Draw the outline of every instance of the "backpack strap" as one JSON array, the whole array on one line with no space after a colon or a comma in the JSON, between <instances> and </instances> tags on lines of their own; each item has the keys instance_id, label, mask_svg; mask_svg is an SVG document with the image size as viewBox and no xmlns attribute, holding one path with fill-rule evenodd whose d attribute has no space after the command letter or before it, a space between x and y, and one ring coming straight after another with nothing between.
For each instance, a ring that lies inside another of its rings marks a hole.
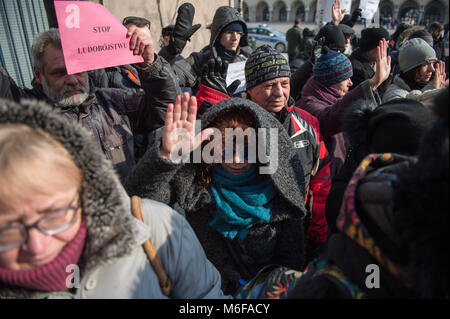
<instances>
[{"instance_id":1,"label":"backpack strap","mask_svg":"<svg viewBox=\"0 0 450 319\"><path fill-rule=\"evenodd\" d=\"M159 284L162 292L165 296L169 296L171 292L172 288L172 284L169 278L166 273L152 241L151 238L144 242L143 247L152 266L159 280ZM141 205L141 198L138 196L132 196L131 201L131 206L134 217L143 222L144 222Z\"/></svg>"}]
</instances>

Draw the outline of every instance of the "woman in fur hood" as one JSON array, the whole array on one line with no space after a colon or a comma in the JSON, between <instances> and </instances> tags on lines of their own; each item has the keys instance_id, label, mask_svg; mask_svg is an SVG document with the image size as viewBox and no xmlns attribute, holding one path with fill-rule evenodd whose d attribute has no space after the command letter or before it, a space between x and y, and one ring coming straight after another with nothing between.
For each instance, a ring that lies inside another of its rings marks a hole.
<instances>
[{"instance_id":1,"label":"woman in fur hood","mask_svg":"<svg viewBox=\"0 0 450 319\"><path fill-rule=\"evenodd\" d=\"M224 293L234 293L240 282L248 280L265 265L275 263L301 270L304 260L304 236L303 219L306 213L304 204L305 192L304 174L291 140L277 119L253 102L239 98L226 99L210 107L201 117L202 132L195 134L194 123L196 119L197 105L195 97L179 97L175 106L169 105L164 130L131 173L125 187L130 194L143 196L181 207L201 242L208 258L221 273ZM176 128L186 130L185 141L172 135ZM241 141L238 134L233 138L226 130L240 131L244 132ZM184 157L177 161L181 149ZM253 138L244 134L254 132ZM227 154L228 145L233 148Z\"/></svg>"},{"instance_id":2,"label":"woman in fur hood","mask_svg":"<svg viewBox=\"0 0 450 319\"><path fill-rule=\"evenodd\" d=\"M143 198L141 204L144 223L134 218L130 212L130 200L120 183L110 163L94 145L89 133L80 125L62 118L43 102L25 101L20 105L8 100L0 99L0 197L0 297L9 298L166 298L157 276L141 245L151 237L166 273L172 283L171 298L223 298L219 273L206 258L202 248L192 229L183 217L164 204Z\"/></svg>"}]
</instances>

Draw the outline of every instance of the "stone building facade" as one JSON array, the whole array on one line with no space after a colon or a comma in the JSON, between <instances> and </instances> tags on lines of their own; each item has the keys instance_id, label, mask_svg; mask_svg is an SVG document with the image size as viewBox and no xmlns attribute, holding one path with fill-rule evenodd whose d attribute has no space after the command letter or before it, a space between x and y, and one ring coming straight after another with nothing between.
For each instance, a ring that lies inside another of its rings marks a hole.
<instances>
[{"instance_id":1,"label":"stone building facade","mask_svg":"<svg viewBox=\"0 0 450 319\"><path fill-rule=\"evenodd\" d=\"M315 17L317 0L244 0L242 5L244 17L248 22L284 22L292 21L298 17L304 22L313 23ZM449 20L449 0L380 0L380 19L391 17L401 22L406 20L415 24L419 23L438 21L446 24ZM359 5L359 0L353 0L351 8L352 13ZM238 0L234 0L237 6Z\"/></svg>"}]
</instances>

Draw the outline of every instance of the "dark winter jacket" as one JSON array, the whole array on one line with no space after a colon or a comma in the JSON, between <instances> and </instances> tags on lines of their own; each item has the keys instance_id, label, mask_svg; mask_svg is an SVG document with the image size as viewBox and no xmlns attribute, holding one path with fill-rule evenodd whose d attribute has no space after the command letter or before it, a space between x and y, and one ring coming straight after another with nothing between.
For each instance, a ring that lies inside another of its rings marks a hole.
<instances>
[{"instance_id":1,"label":"dark winter jacket","mask_svg":"<svg viewBox=\"0 0 450 319\"><path fill-rule=\"evenodd\" d=\"M331 236L327 245L327 252L320 258L326 262L325 270L314 276L305 276L304 280L297 282L295 290L291 297L296 298L359 298L363 297L374 298L402 298L414 296L414 279L406 271L409 260L408 245L404 242L395 222L395 216L401 204L396 201L396 184L400 174L415 164L415 160L401 155L385 153L367 155L353 175L345 194L343 204L337 223L339 232ZM355 295L352 291L358 291ZM313 262L311 269L315 266Z\"/></svg>"},{"instance_id":2,"label":"dark winter jacket","mask_svg":"<svg viewBox=\"0 0 450 319\"><path fill-rule=\"evenodd\" d=\"M177 95L177 86L170 67L166 61L157 55L154 63L146 68L140 68L136 66L143 90L135 92L118 89L100 89L92 88L88 99L78 107L74 108L62 107L54 104L54 109L67 118L77 121L90 130L98 148L104 152L107 158L111 160L123 182L136 162L135 158L133 134L145 134L154 130L164 124L165 112L168 104L174 102ZM18 101L24 97L48 100L37 82L33 89L23 89L11 85L12 94ZM1 82L2 86L9 83L7 78Z\"/></svg>"},{"instance_id":3,"label":"dark winter jacket","mask_svg":"<svg viewBox=\"0 0 450 319\"><path fill-rule=\"evenodd\" d=\"M246 60L252 51L248 44L247 31L247 27L245 22L236 9L226 6L222 6L217 9L211 27L211 34L209 47L198 52L192 53L189 57L175 62L172 66L179 80L180 87L191 87L196 95L199 88L201 75L203 66L207 64L208 60L212 58L226 61L229 63L242 61ZM234 22L241 22L245 34L241 38L237 52L227 50L218 43L219 36L223 28L227 25Z\"/></svg>"},{"instance_id":4,"label":"dark winter jacket","mask_svg":"<svg viewBox=\"0 0 450 319\"><path fill-rule=\"evenodd\" d=\"M445 61L446 61L445 54L445 45L443 36L441 36L437 39L434 39L433 37L433 47L436 52L436 56L438 60Z\"/></svg>"},{"instance_id":5,"label":"dark winter jacket","mask_svg":"<svg viewBox=\"0 0 450 319\"><path fill-rule=\"evenodd\" d=\"M304 241L303 218L307 215L304 202L305 194L304 173L296 152L289 137L283 127L275 118L253 102L239 98L232 98L221 101L205 112L201 118L202 129L206 128L215 119L228 112L249 111L255 120L257 128L266 128L266 144L267 154L271 154L270 165L278 161L278 167L273 174L267 175L272 181L277 193L274 199L269 222L258 222L249 229L244 240L229 240L209 225L215 214L215 201L210 188L199 188L197 181L198 163L175 164L160 157L161 136L157 137L154 144L139 162L130 175L125 186L129 194L138 194L171 205L177 204L185 211L186 217L192 226L204 248L208 258L221 273L224 291L234 291L240 278L247 280L265 265L272 263L287 265L300 270L304 261ZM276 128L278 133L278 154L269 147L270 139L268 134L271 128Z\"/></svg>"},{"instance_id":6,"label":"dark winter jacket","mask_svg":"<svg viewBox=\"0 0 450 319\"><path fill-rule=\"evenodd\" d=\"M0 282L0 298L86 299L118 299L167 298L162 292L155 272L142 246L147 239L151 238L167 274L172 282L172 297L185 299L194 298L224 298L220 285L220 275L207 259L197 238L185 218L166 205L147 199L142 199L141 205L145 224L134 218L131 212L131 201L120 183L111 164L92 140L88 131L80 125L59 116L46 103L35 101L27 101L19 104L0 98L0 126L6 123L22 124L43 130L62 145L74 160L82 175L81 194L83 205L83 216L86 220L87 232L82 253L77 265L79 269L79 287L56 292L39 291L13 286Z\"/></svg>"},{"instance_id":7,"label":"dark winter jacket","mask_svg":"<svg viewBox=\"0 0 450 319\"><path fill-rule=\"evenodd\" d=\"M309 79L313 76L313 71L314 65L311 61L307 60L301 64L291 76L290 87L290 94L294 100L294 101L298 102L302 95L303 88Z\"/></svg>"},{"instance_id":8,"label":"dark winter jacket","mask_svg":"<svg viewBox=\"0 0 450 319\"><path fill-rule=\"evenodd\" d=\"M332 179L337 174L345 160L347 151L349 144L342 132L342 119L344 111L350 106L353 101L360 99L366 98L377 103L378 99L374 93L368 81L362 83L342 97L337 90L323 85L312 77L303 88L301 99L297 101L296 105L317 117L319 121L322 134L328 151L332 157L331 174Z\"/></svg>"},{"instance_id":9,"label":"dark winter jacket","mask_svg":"<svg viewBox=\"0 0 450 319\"><path fill-rule=\"evenodd\" d=\"M299 25L295 25L289 29L286 33L286 40L288 44L287 53L290 55L294 55L298 54L300 50L300 46L302 42L302 30Z\"/></svg>"}]
</instances>

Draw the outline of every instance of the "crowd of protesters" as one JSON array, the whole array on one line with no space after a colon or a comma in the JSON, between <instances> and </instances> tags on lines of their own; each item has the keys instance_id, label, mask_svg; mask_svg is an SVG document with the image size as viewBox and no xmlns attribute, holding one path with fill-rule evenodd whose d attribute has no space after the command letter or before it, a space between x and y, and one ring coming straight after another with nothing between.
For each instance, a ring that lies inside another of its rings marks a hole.
<instances>
[{"instance_id":1,"label":"crowd of protesters","mask_svg":"<svg viewBox=\"0 0 450 319\"><path fill-rule=\"evenodd\" d=\"M332 8L332 20L316 32L302 27L298 18L289 34L288 58L266 44L253 50L248 46L247 25L237 10L228 6L218 7L212 20L210 42L205 48L186 57L181 56L187 41L195 41L194 6L188 2L180 6L175 24L163 28L160 51L156 53L148 19L128 16L122 20L128 31L130 49L142 57L144 62L67 75L59 30L51 29L36 35L31 46L34 76L31 88L21 88L0 66L0 264L0 298L320 298L449 298L448 195L448 54L444 48L443 26L435 21L426 28L400 23L392 36L384 27L363 29L357 42L353 28L361 10L347 16L336 0ZM226 82L229 64L244 61L245 90L237 90L240 81ZM77 266L81 278L68 280L67 265ZM368 265L378 268L376 283L368 284Z\"/></svg>"}]
</instances>

